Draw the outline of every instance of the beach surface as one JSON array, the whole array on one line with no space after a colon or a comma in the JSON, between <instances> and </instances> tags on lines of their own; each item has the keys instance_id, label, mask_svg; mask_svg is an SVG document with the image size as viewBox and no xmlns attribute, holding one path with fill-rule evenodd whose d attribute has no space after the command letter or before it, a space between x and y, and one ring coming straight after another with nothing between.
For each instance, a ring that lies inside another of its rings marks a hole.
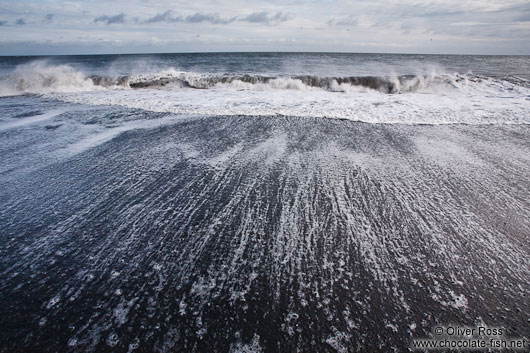
<instances>
[{"instance_id":1,"label":"beach surface","mask_svg":"<svg viewBox=\"0 0 530 353\"><path fill-rule=\"evenodd\" d=\"M530 338L530 261L530 128L526 125L445 125L375 124L336 119L277 116L185 116L120 107L67 105L41 97L1 98L5 111L34 110L38 113L9 118L0 124L0 152L3 161L0 173L0 219L2 243L0 249L0 350L4 352L27 351L90 351L303 352L408 351L412 338L431 337L435 324L484 325L507 328L510 336ZM52 105L53 109L44 115L41 110Z\"/></svg>"}]
</instances>

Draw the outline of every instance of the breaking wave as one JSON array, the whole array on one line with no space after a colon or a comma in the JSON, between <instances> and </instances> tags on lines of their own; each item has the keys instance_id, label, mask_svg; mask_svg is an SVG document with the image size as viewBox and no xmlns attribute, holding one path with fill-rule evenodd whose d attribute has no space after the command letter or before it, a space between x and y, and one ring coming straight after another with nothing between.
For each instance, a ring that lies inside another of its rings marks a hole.
<instances>
[{"instance_id":1,"label":"breaking wave","mask_svg":"<svg viewBox=\"0 0 530 353\"><path fill-rule=\"evenodd\" d=\"M8 74L0 77L0 95L37 94L66 102L93 105L111 105L181 115L242 115L323 117L353 120L372 123L443 124L454 123L477 124L528 124L530 94L529 81L522 78L501 79L467 74L433 72L429 74L385 76L351 76L325 77L313 75L214 74L178 71L173 69L155 72L144 71L136 75L90 75L67 65L51 65L46 62L40 61L19 66Z\"/></svg>"},{"instance_id":2,"label":"breaking wave","mask_svg":"<svg viewBox=\"0 0 530 353\"><path fill-rule=\"evenodd\" d=\"M26 94L67 93L108 89L211 89L256 90L262 91L273 90L321 90L331 92L363 92L368 91L389 94L397 94L415 92L437 92L450 89L458 89L462 86L481 82L484 78L468 74L457 74L435 73L424 75L376 76L323 77L310 75L276 76L259 75L215 74L208 74L178 71L171 69L152 74L124 75L115 76L95 75L88 75L67 65L49 65L41 60L27 64L20 65L10 73L0 77L0 96ZM521 86L528 86L528 82L515 77L510 83Z\"/></svg>"},{"instance_id":3,"label":"breaking wave","mask_svg":"<svg viewBox=\"0 0 530 353\"><path fill-rule=\"evenodd\" d=\"M94 81L81 72L68 65L56 65L52 66L40 61L36 61L28 64L20 65L12 72L8 74L0 76L0 96L7 96L31 93L36 94L41 94L58 92L63 93L86 91L93 90L98 88Z\"/></svg>"},{"instance_id":4,"label":"breaking wave","mask_svg":"<svg viewBox=\"0 0 530 353\"><path fill-rule=\"evenodd\" d=\"M113 80L106 77L95 76L91 77L95 84L104 84L108 86L125 85L131 89L154 88L183 88L202 89L221 88L243 90L321 90L335 92L362 91L369 90L390 94L426 91L449 88L457 88L456 84L462 81L469 81L469 77L457 74L449 75L426 75L422 76L408 75L389 77L369 76L323 77L308 75L278 76L254 75L237 75L233 74L221 75L213 75L170 71L166 73L153 75L124 76Z\"/></svg>"}]
</instances>

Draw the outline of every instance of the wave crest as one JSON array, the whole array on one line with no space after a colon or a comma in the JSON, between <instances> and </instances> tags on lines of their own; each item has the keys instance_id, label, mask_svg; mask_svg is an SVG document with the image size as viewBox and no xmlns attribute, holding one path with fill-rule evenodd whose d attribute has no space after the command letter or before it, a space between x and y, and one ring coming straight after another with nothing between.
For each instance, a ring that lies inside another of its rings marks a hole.
<instances>
[{"instance_id":1,"label":"wave crest","mask_svg":"<svg viewBox=\"0 0 530 353\"><path fill-rule=\"evenodd\" d=\"M57 93L67 93L108 89L163 89L167 90L178 89L219 89L261 91L284 90L312 91L317 90L333 92L378 92L386 94L398 94L415 92L426 93L445 91L451 89L462 89L473 83L481 82L482 78L469 74L463 75L459 74L435 73L424 75L407 75L387 77L379 76L364 76L324 77L311 75L273 76L262 75L214 74L208 74L178 71L173 69L151 74L126 75L118 76L88 75L67 65L49 65L41 60L27 64L19 65L14 71L0 78L0 96L30 93L36 94ZM520 86L521 82L512 82Z\"/></svg>"},{"instance_id":2,"label":"wave crest","mask_svg":"<svg viewBox=\"0 0 530 353\"><path fill-rule=\"evenodd\" d=\"M211 75L182 72L169 72L164 74L134 76L126 79L128 87L135 89L146 88L166 88L170 87L202 89L219 88L231 88L241 90L274 90L278 89L295 90L323 90L335 92L360 91L371 90L391 94L425 91L439 89L456 88L455 83L469 79L459 74L449 75L428 75L422 76L408 75L392 77L366 76L332 77L324 77L308 75L282 76L248 75Z\"/></svg>"},{"instance_id":3,"label":"wave crest","mask_svg":"<svg viewBox=\"0 0 530 353\"><path fill-rule=\"evenodd\" d=\"M81 72L68 65L49 65L44 62L38 61L20 65L12 72L4 76L0 77L0 95L5 96L23 94L27 93L40 94L56 92L71 92L93 90L99 88L91 79Z\"/></svg>"}]
</instances>

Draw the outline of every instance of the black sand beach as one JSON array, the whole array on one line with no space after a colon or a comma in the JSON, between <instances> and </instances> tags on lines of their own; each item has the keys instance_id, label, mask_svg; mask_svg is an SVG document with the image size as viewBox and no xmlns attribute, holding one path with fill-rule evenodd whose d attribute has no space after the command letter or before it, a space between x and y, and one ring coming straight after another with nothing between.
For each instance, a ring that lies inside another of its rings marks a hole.
<instances>
[{"instance_id":1,"label":"black sand beach","mask_svg":"<svg viewBox=\"0 0 530 353\"><path fill-rule=\"evenodd\" d=\"M0 145L5 167L0 175L0 279L0 351L78 352L83 351L143 352L162 351L221 352L231 351L296 352L408 351L412 338L431 337L435 324L486 325L506 328L509 336L530 338L530 181L530 128L526 125L438 125L374 124L324 118L215 116L183 118L165 126L124 131L116 137L62 159L29 154L23 161L19 154L42 145L61 130L50 123L27 139L28 130L2 132ZM142 116L142 110L111 109L106 117Z\"/></svg>"}]
</instances>

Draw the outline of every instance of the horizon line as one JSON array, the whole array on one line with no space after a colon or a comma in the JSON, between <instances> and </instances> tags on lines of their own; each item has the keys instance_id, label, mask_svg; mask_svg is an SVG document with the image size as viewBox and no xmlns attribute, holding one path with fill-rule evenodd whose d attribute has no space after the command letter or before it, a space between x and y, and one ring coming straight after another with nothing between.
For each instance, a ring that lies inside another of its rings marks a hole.
<instances>
[{"instance_id":1,"label":"horizon line","mask_svg":"<svg viewBox=\"0 0 530 353\"><path fill-rule=\"evenodd\" d=\"M209 54L339 54L384 55L408 55L445 56L530 56L530 54L475 54L453 53L412 53L390 52L366 52L332 51L192 51L188 52L184 51L180 52L139 52L117 53L100 53L64 54L18 54L4 55L0 54L0 57L31 57L54 56L109 56L132 55L186 55Z\"/></svg>"}]
</instances>

